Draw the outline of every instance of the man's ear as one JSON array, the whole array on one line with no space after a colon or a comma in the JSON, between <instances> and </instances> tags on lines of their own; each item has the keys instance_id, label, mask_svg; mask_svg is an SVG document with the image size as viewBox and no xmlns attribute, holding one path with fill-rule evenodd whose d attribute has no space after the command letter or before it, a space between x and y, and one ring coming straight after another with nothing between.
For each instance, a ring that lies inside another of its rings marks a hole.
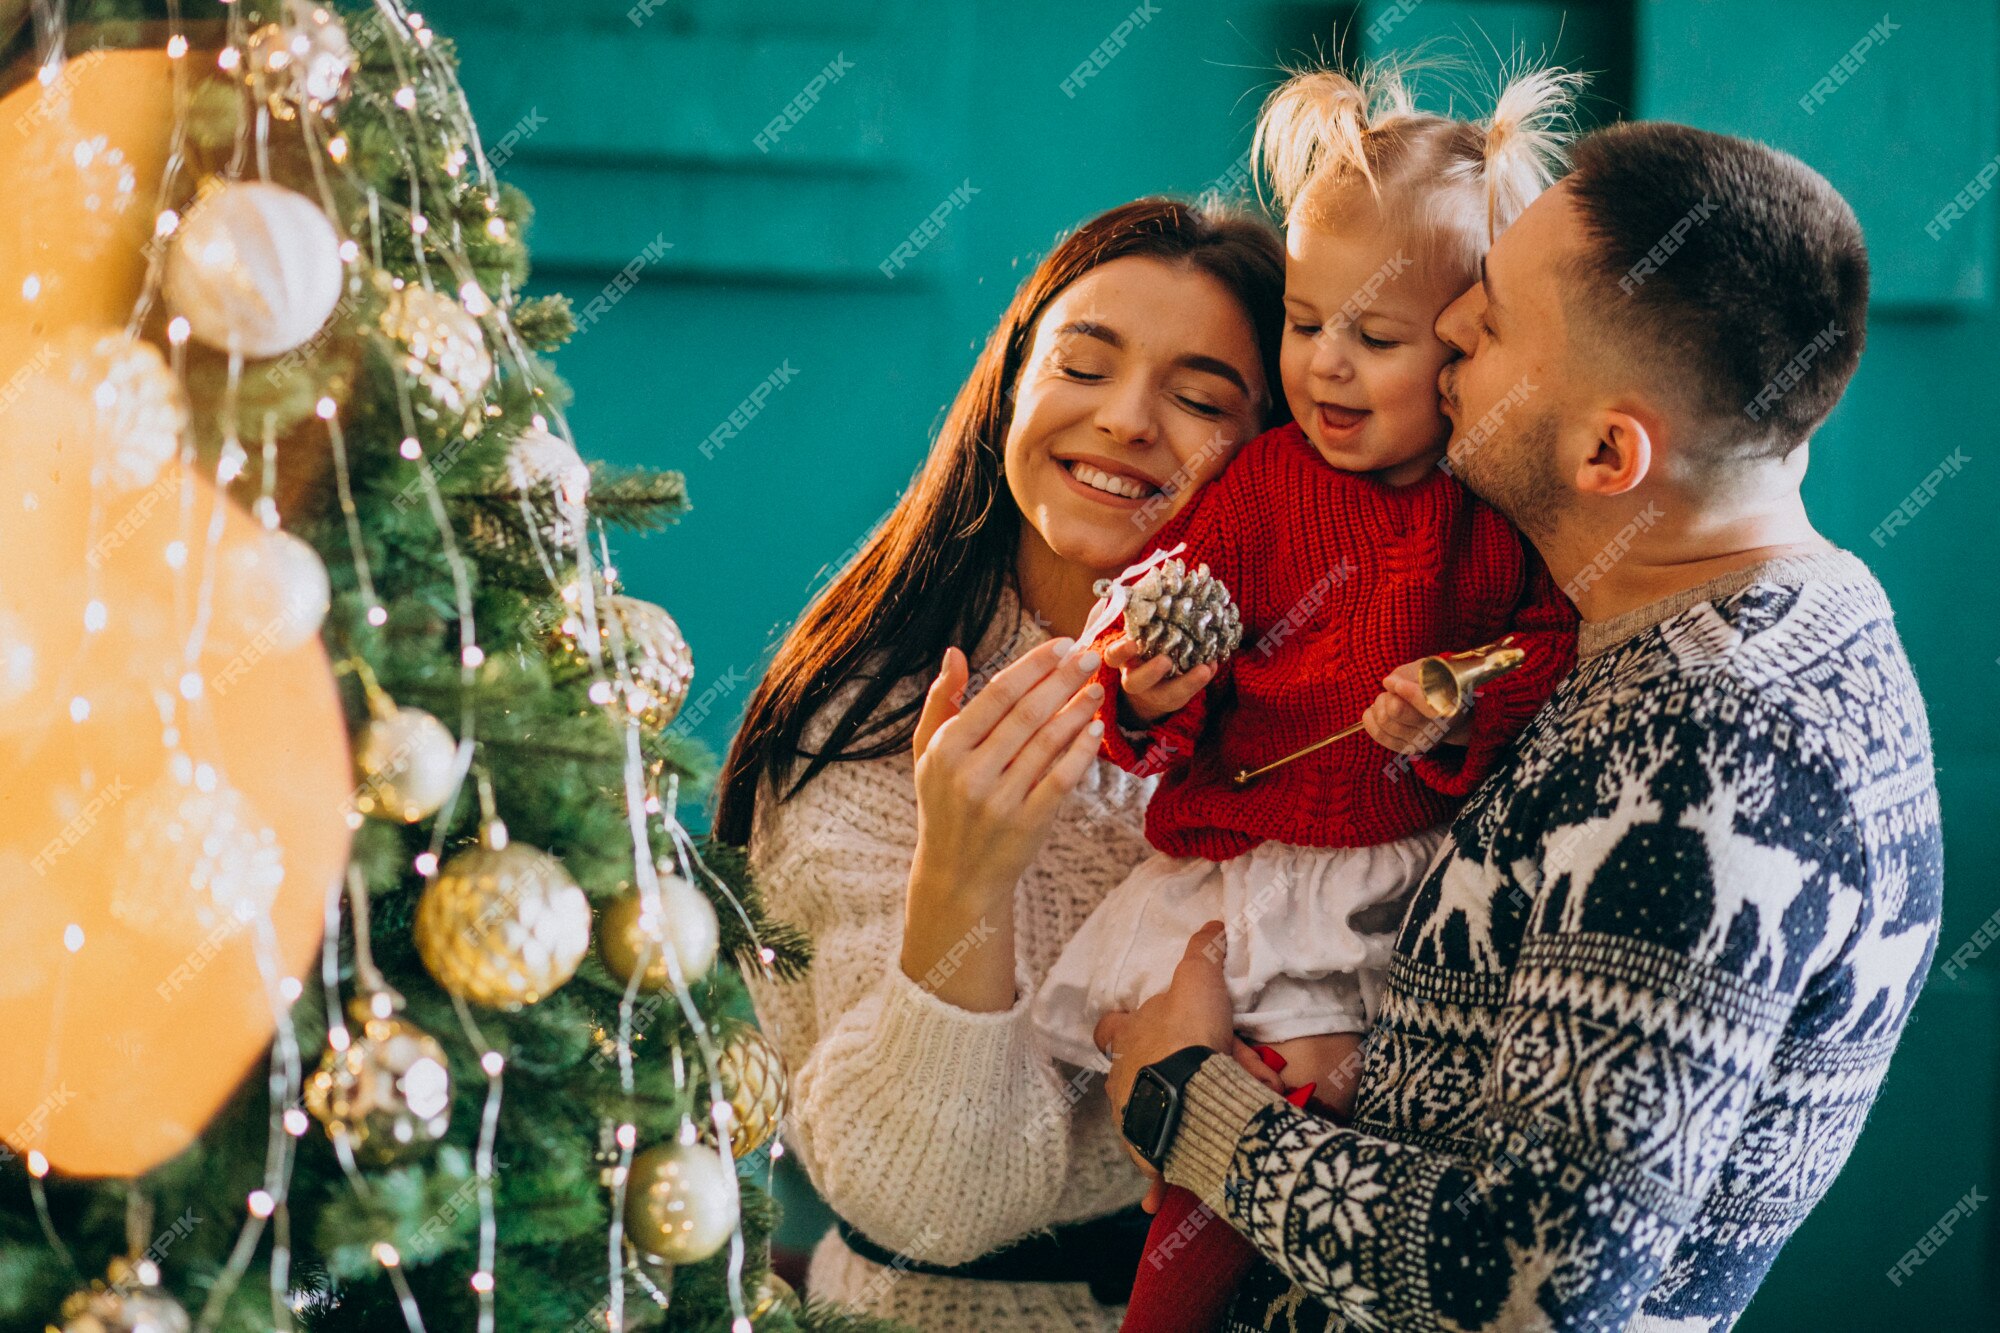
<instances>
[{"instance_id":1,"label":"man's ear","mask_svg":"<svg viewBox=\"0 0 2000 1333\"><path fill-rule=\"evenodd\" d=\"M1624 410L1607 408L1600 411L1592 422L1589 448L1578 464L1575 476L1575 488L1584 494L1614 496L1626 493L1643 481L1653 468L1654 435L1644 418Z\"/></svg>"}]
</instances>

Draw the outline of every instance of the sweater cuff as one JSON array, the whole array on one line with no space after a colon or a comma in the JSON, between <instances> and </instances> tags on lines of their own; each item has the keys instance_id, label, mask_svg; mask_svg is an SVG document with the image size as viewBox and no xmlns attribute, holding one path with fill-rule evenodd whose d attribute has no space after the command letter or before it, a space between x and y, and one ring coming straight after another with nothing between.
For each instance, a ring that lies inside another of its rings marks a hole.
<instances>
[{"instance_id":1,"label":"sweater cuff","mask_svg":"<svg viewBox=\"0 0 2000 1333\"><path fill-rule=\"evenodd\" d=\"M1219 1053L1204 1061L1184 1087L1181 1118L1162 1171L1168 1183L1185 1187L1222 1215L1228 1216L1225 1185L1238 1147L1253 1116L1268 1106L1286 1104L1226 1054Z\"/></svg>"},{"instance_id":2,"label":"sweater cuff","mask_svg":"<svg viewBox=\"0 0 2000 1333\"><path fill-rule=\"evenodd\" d=\"M1012 1074L1033 1051L1028 1011L1033 991L1018 984L1015 1005L1004 1011L974 1012L940 999L891 962L880 1032L885 1047L898 1053L898 1062L910 1076L922 1080L936 1079L973 1086L987 1086L991 1078L1001 1073Z\"/></svg>"}]
</instances>

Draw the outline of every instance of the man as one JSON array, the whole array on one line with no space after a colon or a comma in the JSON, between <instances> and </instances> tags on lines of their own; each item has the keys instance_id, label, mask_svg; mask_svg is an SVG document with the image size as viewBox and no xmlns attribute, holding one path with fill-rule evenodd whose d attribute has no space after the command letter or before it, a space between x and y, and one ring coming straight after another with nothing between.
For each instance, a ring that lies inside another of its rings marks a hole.
<instances>
[{"instance_id":1,"label":"man","mask_svg":"<svg viewBox=\"0 0 2000 1333\"><path fill-rule=\"evenodd\" d=\"M1768 147L1670 124L1625 124L1580 140L1571 171L1491 248L1481 281L1440 316L1438 331L1463 354L1440 377L1454 429L1449 466L1528 534L1583 615L1577 667L1460 815L1406 915L1350 1128L1289 1107L1230 1058L1231 1016L1221 974L1197 934L1170 989L1100 1030L1115 1061L1108 1086L1129 1140L1253 1241L1269 1260L1238 1293L1229 1328L1721 1330L1739 1317L1779 1249L1829 1185L1855 1141L1930 960L1939 918L1942 854L1927 719L1881 589L1858 560L1817 536L1799 499L1809 436L1838 400L1862 351L1868 263L1853 211L1816 172Z\"/></svg>"}]
</instances>

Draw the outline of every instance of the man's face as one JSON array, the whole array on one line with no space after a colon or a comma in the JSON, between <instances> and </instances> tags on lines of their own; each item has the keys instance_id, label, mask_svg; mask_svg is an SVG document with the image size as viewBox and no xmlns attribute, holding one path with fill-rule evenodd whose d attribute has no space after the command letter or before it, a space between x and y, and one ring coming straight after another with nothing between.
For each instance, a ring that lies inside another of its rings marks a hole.
<instances>
[{"instance_id":1,"label":"man's face","mask_svg":"<svg viewBox=\"0 0 2000 1333\"><path fill-rule=\"evenodd\" d=\"M1567 336L1557 263L1583 240L1579 220L1560 183L1539 197L1496 241L1484 260L1482 281L1456 298L1437 319L1436 332L1461 355L1443 367L1438 379L1444 412L1453 424L1446 455L1455 476L1534 539L1549 535L1570 505L1571 488L1560 458Z\"/></svg>"}]
</instances>

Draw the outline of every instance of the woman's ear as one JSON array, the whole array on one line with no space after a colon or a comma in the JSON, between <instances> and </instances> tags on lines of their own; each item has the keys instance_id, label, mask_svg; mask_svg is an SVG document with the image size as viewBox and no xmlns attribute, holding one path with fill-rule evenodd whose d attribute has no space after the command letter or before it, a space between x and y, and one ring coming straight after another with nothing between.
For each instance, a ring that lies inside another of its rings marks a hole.
<instances>
[{"instance_id":1,"label":"woman's ear","mask_svg":"<svg viewBox=\"0 0 2000 1333\"><path fill-rule=\"evenodd\" d=\"M1641 416L1619 409L1606 409L1598 415L1594 424L1592 445L1578 464L1575 476L1575 489L1584 494L1613 496L1626 493L1643 481L1652 469L1654 441L1650 428Z\"/></svg>"}]
</instances>

